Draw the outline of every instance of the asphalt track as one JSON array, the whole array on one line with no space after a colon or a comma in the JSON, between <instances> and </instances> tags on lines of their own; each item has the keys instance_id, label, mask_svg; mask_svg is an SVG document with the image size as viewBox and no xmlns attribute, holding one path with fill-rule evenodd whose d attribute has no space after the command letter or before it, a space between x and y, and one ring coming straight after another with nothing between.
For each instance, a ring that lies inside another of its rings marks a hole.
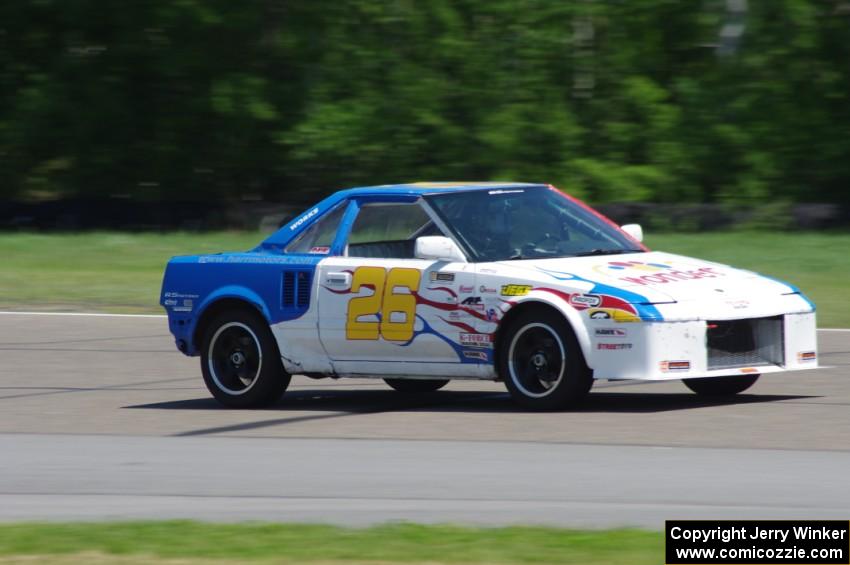
<instances>
[{"instance_id":1,"label":"asphalt track","mask_svg":"<svg viewBox=\"0 0 850 565\"><path fill-rule=\"evenodd\" d=\"M488 524L538 523L582 527L637 526L660 530L668 518L849 518L850 505L850 331L819 332L822 370L764 377L752 390L732 401L707 402L691 394L679 383L598 385L581 411L558 413L526 413L513 406L501 384L457 382L434 394L409 396L391 391L381 381L296 379L280 404L267 410L235 411L219 408L203 387L197 361L175 352L163 318L0 314L0 520L176 518L326 522L357 525L394 520Z\"/></svg>"}]
</instances>

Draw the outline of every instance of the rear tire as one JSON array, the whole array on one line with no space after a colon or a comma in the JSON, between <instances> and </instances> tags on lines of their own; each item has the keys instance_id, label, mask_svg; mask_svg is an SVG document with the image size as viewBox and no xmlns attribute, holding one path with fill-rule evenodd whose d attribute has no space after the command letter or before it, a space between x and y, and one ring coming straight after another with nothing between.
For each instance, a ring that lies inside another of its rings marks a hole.
<instances>
[{"instance_id":1,"label":"rear tire","mask_svg":"<svg viewBox=\"0 0 850 565\"><path fill-rule=\"evenodd\" d=\"M760 376L759 374L751 374L749 375L738 375L718 377L683 379L684 384L692 391L702 396L729 396L737 394L748 389L757 381Z\"/></svg>"},{"instance_id":2,"label":"rear tire","mask_svg":"<svg viewBox=\"0 0 850 565\"><path fill-rule=\"evenodd\" d=\"M499 373L514 400L522 406L535 410L557 410L576 406L585 398L593 383L592 372L587 366L572 328L560 314L544 308L534 308L521 313L513 322L500 342Z\"/></svg>"},{"instance_id":3,"label":"rear tire","mask_svg":"<svg viewBox=\"0 0 850 565\"><path fill-rule=\"evenodd\" d=\"M227 407L236 408L247 408L267 406L280 399L292 377L284 371L276 341L266 321L259 313L244 309L230 309L219 314L204 328L201 352L201 367L205 384L214 398Z\"/></svg>"},{"instance_id":4,"label":"rear tire","mask_svg":"<svg viewBox=\"0 0 850 565\"><path fill-rule=\"evenodd\" d=\"M409 379L385 378L384 381L392 388L397 391L407 393L425 393L437 391L449 383L449 379Z\"/></svg>"}]
</instances>

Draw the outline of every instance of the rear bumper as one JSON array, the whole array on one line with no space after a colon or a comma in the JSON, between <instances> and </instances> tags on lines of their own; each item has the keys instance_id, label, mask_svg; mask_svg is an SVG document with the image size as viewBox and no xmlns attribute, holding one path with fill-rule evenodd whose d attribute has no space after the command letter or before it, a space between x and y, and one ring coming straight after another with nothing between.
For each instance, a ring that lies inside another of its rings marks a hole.
<instances>
[{"instance_id":1,"label":"rear bumper","mask_svg":"<svg viewBox=\"0 0 850 565\"><path fill-rule=\"evenodd\" d=\"M815 313L803 313L772 317L769 322L753 322L755 340L742 345L739 351L734 348L734 340L717 340L715 336L709 339L709 323L703 320L686 322L654 322L623 324L611 324L591 328L592 348L588 360L596 379L673 380L708 377L781 372L813 369L818 368ZM718 352L717 347L728 347L732 353Z\"/></svg>"}]
</instances>

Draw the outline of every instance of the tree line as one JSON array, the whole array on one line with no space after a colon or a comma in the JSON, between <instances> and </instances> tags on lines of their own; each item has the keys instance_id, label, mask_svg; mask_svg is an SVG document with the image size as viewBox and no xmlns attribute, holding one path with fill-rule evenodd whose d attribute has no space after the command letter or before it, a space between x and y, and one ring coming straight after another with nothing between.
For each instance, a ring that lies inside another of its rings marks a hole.
<instances>
[{"instance_id":1,"label":"tree line","mask_svg":"<svg viewBox=\"0 0 850 565\"><path fill-rule=\"evenodd\" d=\"M850 0L245 0L126 0L20 0L0 3L0 199L104 197L181 201L248 199L303 201L342 187L421 180L516 180L550 182L594 202L692 202L750 204L768 201L846 202L850 177Z\"/></svg>"}]
</instances>

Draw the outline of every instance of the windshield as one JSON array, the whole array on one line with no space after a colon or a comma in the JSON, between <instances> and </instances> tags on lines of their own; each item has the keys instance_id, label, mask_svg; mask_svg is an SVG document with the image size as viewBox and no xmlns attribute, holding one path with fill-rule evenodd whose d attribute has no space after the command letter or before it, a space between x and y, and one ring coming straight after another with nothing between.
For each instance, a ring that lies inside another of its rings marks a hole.
<instances>
[{"instance_id":1,"label":"windshield","mask_svg":"<svg viewBox=\"0 0 850 565\"><path fill-rule=\"evenodd\" d=\"M475 260L485 262L494 261L601 255L642 252L641 248L624 234L597 216L553 189L542 186L435 194L425 197Z\"/></svg>"}]
</instances>

